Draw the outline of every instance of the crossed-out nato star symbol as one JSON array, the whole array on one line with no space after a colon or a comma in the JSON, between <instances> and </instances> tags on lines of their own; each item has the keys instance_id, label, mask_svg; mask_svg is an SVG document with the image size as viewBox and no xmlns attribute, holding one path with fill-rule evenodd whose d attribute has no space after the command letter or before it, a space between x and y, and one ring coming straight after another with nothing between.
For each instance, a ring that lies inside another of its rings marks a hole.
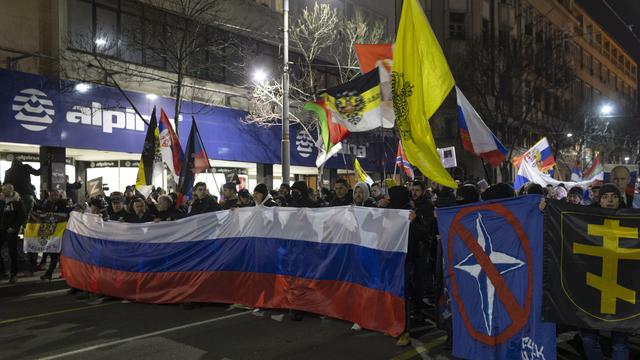
<instances>
[{"instance_id":1,"label":"crossed-out nato star symbol","mask_svg":"<svg viewBox=\"0 0 640 360\"><path fill-rule=\"evenodd\" d=\"M495 287L478 262L473 253L469 253L464 259L453 267L469 274L477 281L480 297L485 326L489 335L492 335L493 314L495 299ZM522 267L525 263L519 259L504 253L493 250L492 240L486 229L482 220L482 216L479 212L476 220L477 242L494 265L500 274L504 274L509 271Z\"/></svg>"}]
</instances>

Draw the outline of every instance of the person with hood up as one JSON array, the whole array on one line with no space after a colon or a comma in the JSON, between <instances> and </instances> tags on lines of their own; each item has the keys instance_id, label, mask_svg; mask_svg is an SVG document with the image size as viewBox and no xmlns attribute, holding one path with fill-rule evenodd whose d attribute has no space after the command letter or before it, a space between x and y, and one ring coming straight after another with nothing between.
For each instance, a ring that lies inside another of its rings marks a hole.
<instances>
[{"instance_id":1,"label":"person with hood up","mask_svg":"<svg viewBox=\"0 0 640 360\"><path fill-rule=\"evenodd\" d=\"M266 185L260 182L254 189L253 195L255 202L255 206L275 207L279 205L274 201L272 197L269 193Z\"/></svg>"},{"instance_id":2,"label":"person with hood up","mask_svg":"<svg viewBox=\"0 0 640 360\"><path fill-rule=\"evenodd\" d=\"M25 211L19 193L15 191L12 184L5 183L2 187L0 194L0 250L3 243L7 242L8 246L8 251L10 259L10 272L9 283L13 284L16 282L16 278L18 267L18 233L22 225L25 221L26 217ZM4 261L0 256L0 276L5 276Z\"/></svg>"},{"instance_id":3,"label":"person with hood up","mask_svg":"<svg viewBox=\"0 0 640 360\"><path fill-rule=\"evenodd\" d=\"M317 203L311 199L311 198L307 184L303 181L295 181L291 187L291 200L288 204L289 207L304 208L313 208L317 207Z\"/></svg>"},{"instance_id":4,"label":"person with hood up","mask_svg":"<svg viewBox=\"0 0 640 360\"><path fill-rule=\"evenodd\" d=\"M421 306L424 282L419 270L421 268L419 265L423 255L421 253L426 247L424 243L429 234L428 230L422 223L410 206L411 195L408 189L402 186L395 186L388 189L389 199L386 207L392 209L404 209L411 210L409 216L410 223L407 254L406 258L405 267L406 311L406 329L397 340L396 346L407 346L410 342L410 336L409 332L410 326L409 321L411 312L418 310Z\"/></svg>"},{"instance_id":5,"label":"person with hood up","mask_svg":"<svg viewBox=\"0 0 640 360\"><path fill-rule=\"evenodd\" d=\"M365 182L357 182L353 189L353 204L357 206L372 207L377 207L376 201L370 196L369 187Z\"/></svg>"}]
</instances>

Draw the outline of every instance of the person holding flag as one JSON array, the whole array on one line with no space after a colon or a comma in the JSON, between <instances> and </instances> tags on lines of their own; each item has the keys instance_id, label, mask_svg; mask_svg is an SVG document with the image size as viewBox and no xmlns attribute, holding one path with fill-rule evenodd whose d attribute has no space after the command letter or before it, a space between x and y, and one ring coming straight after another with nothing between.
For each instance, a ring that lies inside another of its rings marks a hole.
<instances>
[{"instance_id":1,"label":"person holding flag","mask_svg":"<svg viewBox=\"0 0 640 360\"><path fill-rule=\"evenodd\" d=\"M160 121L158 125L159 137L159 146L162 159L169 170L170 175L172 175L175 182L178 182L182 163L184 159L184 154L178 137L174 131L167 115L163 109L161 109Z\"/></svg>"}]
</instances>

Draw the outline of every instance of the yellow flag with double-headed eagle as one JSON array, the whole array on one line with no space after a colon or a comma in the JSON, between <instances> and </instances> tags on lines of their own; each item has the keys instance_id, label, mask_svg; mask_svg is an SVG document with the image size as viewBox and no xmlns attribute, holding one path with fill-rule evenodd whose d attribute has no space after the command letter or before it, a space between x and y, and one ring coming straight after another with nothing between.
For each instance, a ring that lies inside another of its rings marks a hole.
<instances>
[{"instance_id":1,"label":"yellow flag with double-headed eagle","mask_svg":"<svg viewBox=\"0 0 640 360\"><path fill-rule=\"evenodd\" d=\"M406 155L410 163L418 167L423 174L437 183L453 188L457 188L457 184L442 165L430 127L429 120L441 105L454 86L454 80L441 48L417 0L404 0L401 18L394 50L393 69L393 99L397 125Z\"/></svg>"}]
</instances>

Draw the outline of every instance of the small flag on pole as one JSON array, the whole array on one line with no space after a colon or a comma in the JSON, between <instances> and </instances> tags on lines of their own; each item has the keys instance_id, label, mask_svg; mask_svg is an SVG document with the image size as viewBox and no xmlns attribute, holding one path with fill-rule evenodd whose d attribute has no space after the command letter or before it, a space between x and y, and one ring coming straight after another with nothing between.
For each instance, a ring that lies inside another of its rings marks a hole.
<instances>
[{"instance_id":1,"label":"small flag on pole","mask_svg":"<svg viewBox=\"0 0 640 360\"><path fill-rule=\"evenodd\" d=\"M192 124L185 152L185 159L182 165L178 186L179 195L177 202L177 206L181 205L187 200L191 198L192 190L195 180L195 176L201 172L211 168L208 157L194 118L192 118Z\"/></svg>"},{"instance_id":2,"label":"small flag on pole","mask_svg":"<svg viewBox=\"0 0 640 360\"><path fill-rule=\"evenodd\" d=\"M364 182L368 184L368 185L372 185L374 182L370 176L363 170L357 158L355 158L354 163L354 169L356 176L360 182Z\"/></svg>"},{"instance_id":3,"label":"small flag on pole","mask_svg":"<svg viewBox=\"0 0 640 360\"><path fill-rule=\"evenodd\" d=\"M403 150L401 141L399 141L398 146L396 160L396 167L398 167L404 171L405 175L413 180L414 180L415 176L413 169L406 156L406 155Z\"/></svg>"},{"instance_id":4,"label":"small flag on pole","mask_svg":"<svg viewBox=\"0 0 640 360\"><path fill-rule=\"evenodd\" d=\"M149 123L141 157L139 164L136 182L136 188L146 199L152 191L154 175L155 177L163 172L162 158L159 145L159 133L156 116L156 109L154 108Z\"/></svg>"},{"instance_id":5,"label":"small flag on pole","mask_svg":"<svg viewBox=\"0 0 640 360\"><path fill-rule=\"evenodd\" d=\"M158 126L159 130L159 135L160 151L163 159L175 181L177 182L179 178L181 165L184 158L184 153L181 147L178 137L174 131L167 115L163 109L161 109L161 114Z\"/></svg>"},{"instance_id":6,"label":"small flag on pole","mask_svg":"<svg viewBox=\"0 0 640 360\"><path fill-rule=\"evenodd\" d=\"M304 105L304 110L314 112L318 118L319 123L320 135L319 141L321 140L322 142L319 147L318 156L316 160L316 166L319 168L342 148L341 141L350 135L350 132L343 126L332 121L332 113L326 106L324 100L319 100L315 102L309 102Z\"/></svg>"},{"instance_id":7,"label":"small flag on pole","mask_svg":"<svg viewBox=\"0 0 640 360\"><path fill-rule=\"evenodd\" d=\"M496 167L500 165L505 158L508 152L507 150L487 126L473 107L458 87L456 85L458 119L459 129L464 149L488 162L491 166Z\"/></svg>"}]
</instances>

